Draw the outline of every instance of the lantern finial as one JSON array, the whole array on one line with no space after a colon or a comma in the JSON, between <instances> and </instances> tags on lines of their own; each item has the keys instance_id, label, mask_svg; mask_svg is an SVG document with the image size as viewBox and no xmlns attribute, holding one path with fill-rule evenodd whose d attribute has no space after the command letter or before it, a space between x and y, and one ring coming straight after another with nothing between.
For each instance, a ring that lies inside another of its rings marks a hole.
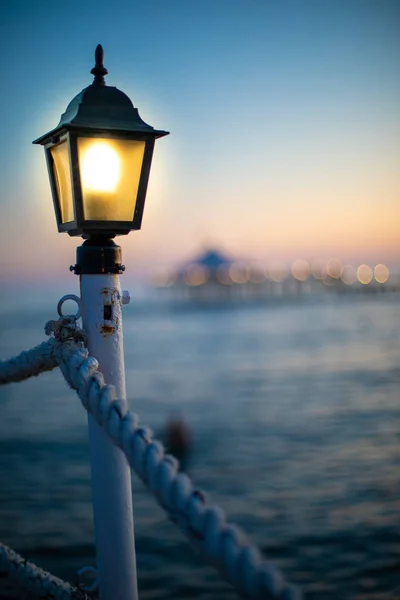
<instances>
[{"instance_id":1,"label":"lantern finial","mask_svg":"<svg viewBox=\"0 0 400 600\"><path fill-rule=\"evenodd\" d=\"M105 80L103 76L109 74L103 63L104 58L104 54L103 47L99 44L98 44L95 51L95 67L91 70L91 74L95 76L93 84L102 85L106 85Z\"/></svg>"}]
</instances>

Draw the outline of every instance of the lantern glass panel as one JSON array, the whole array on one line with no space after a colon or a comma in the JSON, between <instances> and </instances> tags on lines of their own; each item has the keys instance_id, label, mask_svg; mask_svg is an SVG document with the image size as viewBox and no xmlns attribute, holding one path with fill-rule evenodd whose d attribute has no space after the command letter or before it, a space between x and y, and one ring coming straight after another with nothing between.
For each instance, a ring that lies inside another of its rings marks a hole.
<instances>
[{"instance_id":1,"label":"lantern glass panel","mask_svg":"<svg viewBox=\"0 0 400 600\"><path fill-rule=\"evenodd\" d=\"M84 220L113 221L132 221L133 219L144 155L145 141L112 139L104 138L78 137L78 155L81 183Z\"/></svg>"},{"instance_id":2,"label":"lantern glass panel","mask_svg":"<svg viewBox=\"0 0 400 600\"><path fill-rule=\"evenodd\" d=\"M60 208L61 222L64 223L74 221L74 214L71 179L68 145L68 144L66 140L50 148L51 153L54 177L57 193L59 208Z\"/></svg>"}]
</instances>

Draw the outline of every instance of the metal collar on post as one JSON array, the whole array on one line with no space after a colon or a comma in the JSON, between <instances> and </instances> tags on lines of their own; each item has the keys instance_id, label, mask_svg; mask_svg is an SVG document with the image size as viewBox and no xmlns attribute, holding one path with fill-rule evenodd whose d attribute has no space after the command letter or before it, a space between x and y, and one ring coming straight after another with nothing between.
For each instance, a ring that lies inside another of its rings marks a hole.
<instances>
[{"instance_id":1,"label":"metal collar on post","mask_svg":"<svg viewBox=\"0 0 400 600\"><path fill-rule=\"evenodd\" d=\"M121 247L114 243L112 239L104 238L90 238L77 248L77 263L69 268L77 275L90 274L120 274L125 271L125 267L122 263L122 256Z\"/></svg>"}]
</instances>

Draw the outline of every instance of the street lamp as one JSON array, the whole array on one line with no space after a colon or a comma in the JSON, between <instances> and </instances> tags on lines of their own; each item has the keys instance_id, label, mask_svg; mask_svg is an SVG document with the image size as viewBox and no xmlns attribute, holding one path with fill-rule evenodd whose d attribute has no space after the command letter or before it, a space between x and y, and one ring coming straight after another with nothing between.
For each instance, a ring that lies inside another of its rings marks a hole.
<instances>
[{"instance_id":1,"label":"street lamp","mask_svg":"<svg viewBox=\"0 0 400 600\"><path fill-rule=\"evenodd\" d=\"M94 81L70 102L57 127L33 142L44 146L56 216L59 231L86 238L85 242L77 248L77 263L70 269L80 276L82 320L87 337L89 353L96 357L106 382L114 386L121 410L126 411L126 397L122 329L122 296L119 276L124 270L121 258L121 248L115 244L112 238L140 228L155 140L169 133L155 129L142 120L128 97L116 87L107 87L104 80L103 49L98 45L95 54ZM138 600L137 586L130 471L124 455L112 443L93 417L88 415L94 521L95 525L96 552L100 600Z\"/></svg>"},{"instance_id":2,"label":"street lamp","mask_svg":"<svg viewBox=\"0 0 400 600\"><path fill-rule=\"evenodd\" d=\"M115 87L106 86L104 78L107 72L103 64L103 48L98 44L95 54L96 65L90 72L95 76L93 83L82 91L70 102L57 127L32 143L44 145L58 228L59 232L67 232L72 236L96 237L100 236L111 238L117 235L126 234L141 227L144 206L155 140L169 133L155 129L143 121L128 96Z\"/></svg>"}]
</instances>

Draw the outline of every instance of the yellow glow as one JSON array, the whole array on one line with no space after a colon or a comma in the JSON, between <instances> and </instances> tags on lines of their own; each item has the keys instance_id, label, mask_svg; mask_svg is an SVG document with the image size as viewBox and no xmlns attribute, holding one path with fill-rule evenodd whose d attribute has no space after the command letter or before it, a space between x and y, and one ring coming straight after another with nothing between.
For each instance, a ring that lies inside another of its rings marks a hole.
<instances>
[{"instance_id":1,"label":"yellow glow","mask_svg":"<svg viewBox=\"0 0 400 600\"><path fill-rule=\"evenodd\" d=\"M342 269L341 274L341 278L343 282L347 285L352 285L357 280L357 276L356 271L354 267L350 265L344 265Z\"/></svg>"},{"instance_id":2,"label":"yellow glow","mask_svg":"<svg viewBox=\"0 0 400 600\"><path fill-rule=\"evenodd\" d=\"M300 281L305 281L309 278L310 274L310 266L307 261L300 259L296 259L291 266L291 272L294 278Z\"/></svg>"},{"instance_id":3,"label":"yellow glow","mask_svg":"<svg viewBox=\"0 0 400 600\"><path fill-rule=\"evenodd\" d=\"M131 221L134 217L146 141L100 138L78 137L78 153L80 170L84 218L90 220L113 221Z\"/></svg>"},{"instance_id":4,"label":"yellow glow","mask_svg":"<svg viewBox=\"0 0 400 600\"><path fill-rule=\"evenodd\" d=\"M374 269L374 277L377 282L382 284L386 282L389 278L389 270L386 266L382 264L378 264Z\"/></svg>"},{"instance_id":5,"label":"yellow glow","mask_svg":"<svg viewBox=\"0 0 400 600\"><path fill-rule=\"evenodd\" d=\"M121 176L121 164L120 159L117 153L107 142L99 141L94 143L86 150L81 159L81 171L82 183L88 190L100 192L114 192Z\"/></svg>"},{"instance_id":6,"label":"yellow glow","mask_svg":"<svg viewBox=\"0 0 400 600\"><path fill-rule=\"evenodd\" d=\"M367 284L371 283L373 277L372 268L367 265L363 264L358 267L357 272L357 277L359 282L366 285Z\"/></svg>"},{"instance_id":7,"label":"yellow glow","mask_svg":"<svg viewBox=\"0 0 400 600\"><path fill-rule=\"evenodd\" d=\"M52 147L50 151L53 159L53 164L54 174L57 190L58 201L61 214L61 220L63 224L74 220L74 211L72 191L71 180L68 145L66 140Z\"/></svg>"}]
</instances>

